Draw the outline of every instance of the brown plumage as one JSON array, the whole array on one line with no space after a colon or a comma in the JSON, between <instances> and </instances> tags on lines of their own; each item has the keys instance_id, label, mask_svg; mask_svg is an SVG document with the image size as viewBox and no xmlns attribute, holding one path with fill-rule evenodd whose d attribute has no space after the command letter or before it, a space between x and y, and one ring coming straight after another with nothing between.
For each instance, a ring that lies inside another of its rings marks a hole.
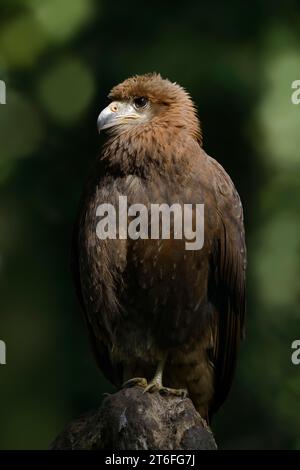
<instances>
[{"instance_id":1,"label":"brown plumage","mask_svg":"<svg viewBox=\"0 0 300 470\"><path fill-rule=\"evenodd\" d=\"M104 374L119 388L124 381L137 377L152 379L159 364L163 367L163 381L165 386L174 389L186 389L200 414L207 418L218 409L226 397L232 382L238 345L243 333L245 306L245 266L246 260L242 208L238 194L231 180L223 168L203 151L200 125L193 102L184 89L156 74L131 77L113 89L110 94L112 104L100 114L98 124L101 129L109 128L108 139L95 165L83 195L77 223L74 230L73 267L76 286L97 361ZM174 203L205 204L205 240L202 250L186 251L184 240L118 239L98 240L96 233L96 210L98 205L105 202L116 203L119 195L126 195L129 204ZM160 372L147 390L162 388Z\"/></svg>"}]
</instances>

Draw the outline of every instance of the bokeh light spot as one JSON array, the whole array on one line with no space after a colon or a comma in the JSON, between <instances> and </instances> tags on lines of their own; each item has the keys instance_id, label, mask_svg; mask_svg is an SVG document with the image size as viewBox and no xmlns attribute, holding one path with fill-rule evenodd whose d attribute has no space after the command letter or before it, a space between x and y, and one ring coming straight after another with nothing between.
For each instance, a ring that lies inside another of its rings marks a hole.
<instances>
[{"instance_id":1,"label":"bokeh light spot","mask_svg":"<svg viewBox=\"0 0 300 470\"><path fill-rule=\"evenodd\" d=\"M67 40L77 33L83 25L89 21L93 14L94 8L94 3L90 0L45 0L41 2L35 2L32 6L35 15L40 24L51 39L58 42Z\"/></svg>"},{"instance_id":2,"label":"bokeh light spot","mask_svg":"<svg viewBox=\"0 0 300 470\"><path fill-rule=\"evenodd\" d=\"M93 77L88 68L80 60L68 58L56 64L42 77L38 86L38 91L41 101L51 116L57 121L62 124L70 124L77 120L89 104L95 92L95 86Z\"/></svg>"},{"instance_id":3,"label":"bokeh light spot","mask_svg":"<svg viewBox=\"0 0 300 470\"><path fill-rule=\"evenodd\" d=\"M0 31L0 60L2 62L10 67L31 67L43 51L47 43L47 39L43 31L38 22L33 15L26 13L10 20Z\"/></svg>"},{"instance_id":4,"label":"bokeh light spot","mask_svg":"<svg viewBox=\"0 0 300 470\"><path fill-rule=\"evenodd\" d=\"M288 50L281 52L278 56L269 58L265 64L266 86L266 91L259 110L258 117L262 131L263 152L272 163L279 168L300 168L300 157L299 153L300 143L300 105L292 104L291 100L292 90L291 85L293 81L300 78L300 57L298 51Z\"/></svg>"}]
</instances>

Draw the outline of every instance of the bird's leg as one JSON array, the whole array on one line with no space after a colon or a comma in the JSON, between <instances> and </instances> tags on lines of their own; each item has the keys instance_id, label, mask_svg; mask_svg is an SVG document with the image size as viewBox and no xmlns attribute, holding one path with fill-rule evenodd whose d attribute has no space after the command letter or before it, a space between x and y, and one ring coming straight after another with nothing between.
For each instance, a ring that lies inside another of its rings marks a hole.
<instances>
[{"instance_id":1,"label":"bird's leg","mask_svg":"<svg viewBox=\"0 0 300 470\"><path fill-rule=\"evenodd\" d=\"M153 392L157 391L162 394L179 396L183 398L185 398L186 397L188 393L186 389L177 389L166 387L163 386L162 381L163 374L166 361L167 357L167 355L165 355L160 361L156 370L154 377L146 387L143 393L149 392Z\"/></svg>"},{"instance_id":2,"label":"bird's leg","mask_svg":"<svg viewBox=\"0 0 300 470\"><path fill-rule=\"evenodd\" d=\"M166 356L161 360L159 362L154 376L152 379L145 389L144 392L150 391L149 392L162 388L163 388L162 381L163 371L165 364L166 360Z\"/></svg>"}]
</instances>

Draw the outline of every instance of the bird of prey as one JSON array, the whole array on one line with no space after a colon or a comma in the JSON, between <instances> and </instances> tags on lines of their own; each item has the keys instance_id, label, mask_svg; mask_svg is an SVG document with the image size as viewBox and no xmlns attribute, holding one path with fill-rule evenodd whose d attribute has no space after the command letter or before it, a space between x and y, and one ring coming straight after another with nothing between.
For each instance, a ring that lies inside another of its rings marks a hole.
<instances>
[{"instance_id":1,"label":"bird of prey","mask_svg":"<svg viewBox=\"0 0 300 470\"><path fill-rule=\"evenodd\" d=\"M208 421L224 401L231 387L239 342L244 335L246 254L242 204L232 181L221 165L203 151L201 128L191 96L179 85L154 73L129 78L113 88L109 95L111 102L100 114L98 120L98 131L106 129L107 138L100 155L95 162L83 193L73 239L72 262L76 288L84 314L93 350L98 364L106 377L116 386L140 385L148 392L159 391L163 393L188 394L202 417ZM98 205L110 203L115 207L120 195L127 197L128 205L143 204L148 207L152 204L192 204L193 210L196 204L204 204L204 243L201 249L187 251L184 238L127 238L118 233L116 237L99 238L96 234Z\"/></svg>"}]
</instances>

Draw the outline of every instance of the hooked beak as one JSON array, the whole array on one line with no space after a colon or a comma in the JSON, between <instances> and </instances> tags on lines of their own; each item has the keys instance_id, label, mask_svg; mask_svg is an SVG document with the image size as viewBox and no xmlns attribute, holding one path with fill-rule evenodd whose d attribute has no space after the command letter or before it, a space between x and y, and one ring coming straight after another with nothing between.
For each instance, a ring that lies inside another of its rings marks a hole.
<instances>
[{"instance_id":1,"label":"hooked beak","mask_svg":"<svg viewBox=\"0 0 300 470\"><path fill-rule=\"evenodd\" d=\"M97 123L97 127L99 132L106 129L138 119L140 119L140 115L130 103L125 102L121 102L115 101L105 108L101 112L98 117Z\"/></svg>"}]
</instances>

